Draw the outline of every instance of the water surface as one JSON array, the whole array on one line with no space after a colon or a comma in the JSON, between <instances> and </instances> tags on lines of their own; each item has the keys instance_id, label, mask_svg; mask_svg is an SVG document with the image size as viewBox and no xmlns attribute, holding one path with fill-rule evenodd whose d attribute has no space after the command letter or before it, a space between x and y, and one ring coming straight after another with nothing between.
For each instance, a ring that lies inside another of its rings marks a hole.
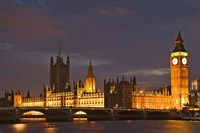
<instances>
[{"instance_id":1,"label":"water surface","mask_svg":"<svg viewBox=\"0 0 200 133\"><path fill-rule=\"evenodd\" d=\"M88 121L78 122L67 122L45 123L28 123L10 124L6 124L0 125L0 133L112 133L137 133L189 133L199 133L200 123L200 121L198 122L183 121L171 120L136 120L134 121L128 120L126 121L92 121L86 122ZM50 127L48 126L51 125L56 127Z\"/></svg>"}]
</instances>

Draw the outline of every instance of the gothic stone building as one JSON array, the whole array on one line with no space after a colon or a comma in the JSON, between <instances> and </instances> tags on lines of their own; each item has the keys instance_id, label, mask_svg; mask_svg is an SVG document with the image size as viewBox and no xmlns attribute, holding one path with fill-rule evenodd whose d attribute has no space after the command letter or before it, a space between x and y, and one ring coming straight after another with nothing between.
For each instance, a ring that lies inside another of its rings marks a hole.
<instances>
[{"instance_id":1,"label":"gothic stone building","mask_svg":"<svg viewBox=\"0 0 200 133\"><path fill-rule=\"evenodd\" d=\"M63 62L63 58L59 55L58 54L56 64L53 63L53 59L51 56L50 66L51 84L50 82L51 87L44 87L43 95L40 97L32 97L28 96L25 98L23 98L23 102L19 105L23 107L32 106L36 106L57 107L72 107L70 106L79 107L104 107L104 93L96 90L96 79L95 79L92 65L91 60L88 69L88 73L86 77L84 85L81 81L74 83L74 90L70 90L70 74L69 76L70 70L69 66L70 62L69 57L67 58L67 62L65 65Z\"/></svg>"},{"instance_id":2,"label":"gothic stone building","mask_svg":"<svg viewBox=\"0 0 200 133\"><path fill-rule=\"evenodd\" d=\"M93 70L92 64L91 60L88 68L88 72L84 83L80 80L79 82L75 83L74 84L74 95L75 95L77 100L76 101L76 106L81 107L104 107L104 93L99 90L96 89L96 81Z\"/></svg>"},{"instance_id":3,"label":"gothic stone building","mask_svg":"<svg viewBox=\"0 0 200 133\"><path fill-rule=\"evenodd\" d=\"M110 80L107 82L105 81L104 85L105 103L105 107L125 108L129 108L148 109L169 109L170 107L171 102L170 91L166 87L155 91L150 91L138 90L137 84L135 76L134 75L133 81L131 77L129 82L125 79L123 77L121 81L118 80L118 77L116 82Z\"/></svg>"},{"instance_id":4,"label":"gothic stone building","mask_svg":"<svg viewBox=\"0 0 200 133\"><path fill-rule=\"evenodd\" d=\"M122 108L159 109L176 109L181 110L185 105L189 103L188 75L189 67L188 57L188 53L184 47L183 42L180 31L179 31L176 39L174 48L170 54L170 66L171 86L170 90L165 87L161 90L157 91L146 91L138 90L136 81L135 77L129 81L123 78L120 82L117 78L116 82L109 80L108 82L104 81L104 93L96 91L96 83L91 62L89 66L87 75L84 84L80 81L74 84L74 92L70 88L70 61L68 56L66 63L66 65L63 61L63 59L59 53L57 59L55 65L52 57L50 63L50 88L46 87L42 96L38 97L31 98L29 95L21 100L22 95L17 93L12 93L17 97L13 97L9 94L6 94L6 99L10 99L14 100L13 106L42 106L59 107L63 106L68 107L72 106L81 107L118 107Z\"/></svg>"},{"instance_id":5,"label":"gothic stone building","mask_svg":"<svg viewBox=\"0 0 200 133\"><path fill-rule=\"evenodd\" d=\"M50 64L50 88L52 88L54 92L65 92L70 91L70 62L69 57L68 55L66 63L63 62L63 59L59 53L57 56L57 59L55 63L54 64L53 57L51 57Z\"/></svg>"},{"instance_id":6,"label":"gothic stone building","mask_svg":"<svg viewBox=\"0 0 200 133\"><path fill-rule=\"evenodd\" d=\"M104 106L107 107L114 107L131 108L132 106L132 92L137 90L137 86L135 77L134 75L134 79L130 78L130 82L124 79L124 76L120 82L118 78L117 79L116 83L113 79L112 82L110 78L108 82L107 83L105 79L104 82L104 94L105 99Z\"/></svg>"},{"instance_id":7,"label":"gothic stone building","mask_svg":"<svg viewBox=\"0 0 200 133\"><path fill-rule=\"evenodd\" d=\"M179 31L176 39L174 48L171 52L170 57L170 67L171 83L171 87L172 88L168 89L165 87L160 91L138 91L137 89L133 89L136 84L136 80L134 81L131 80L130 82L123 79L119 83L118 79L117 82L112 81L106 82L104 83L105 103L105 107L115 107L130 108L130 107L134 108L147 109L145 108L154 109L177 109L181 110L183 107L189 103L189 99L188 94L189 96L188 81L188 69L189 71L188 62L188 53L184 47L183 42L180 31Z\"/></svg>"},{"instance_id":8,"label":"gothic stone building","mask_svg":"<svg viewBox=\"0 0 200 133\"><path fill-rule=\"evenodd\" d=\"M190 96L190 104L195 107L196 106L200 107L200 79L198 78L195 79L191 81Z\"/></svg>"}]
</instances>

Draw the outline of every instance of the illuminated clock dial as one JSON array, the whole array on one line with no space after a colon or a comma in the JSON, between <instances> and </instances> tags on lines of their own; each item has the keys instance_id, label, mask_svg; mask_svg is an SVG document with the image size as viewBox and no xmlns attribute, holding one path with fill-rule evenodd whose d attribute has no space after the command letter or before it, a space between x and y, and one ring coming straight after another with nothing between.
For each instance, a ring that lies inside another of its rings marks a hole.
<instances>
[{"instance_id":1,"label":"illuminated clock dial","mask_svg":"<svg viewBox=\"0 0 200 133\"><path fill-rule=\"evenodd\" d=\"M184 58L182 58L182 63L183 65L187 64L187 60L184 56Z\"/></svg>"},{"instance_id":2,"label":"illuminated clock dial","mask_svg":"<svg viewBox=\"0 0 200 133\"><path fill-rule=\"evenodd\" d=\"M172 61L173 66L174 65L178 64L178 59L177 58L173 58Z\"/></svg>"}]
</instances>

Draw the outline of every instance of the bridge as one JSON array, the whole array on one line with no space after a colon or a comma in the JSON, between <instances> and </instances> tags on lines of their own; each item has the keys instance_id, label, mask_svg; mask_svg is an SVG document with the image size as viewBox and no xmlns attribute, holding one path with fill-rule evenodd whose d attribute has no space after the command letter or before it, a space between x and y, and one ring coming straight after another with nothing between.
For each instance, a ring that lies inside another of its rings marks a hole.
<instances>
[{"instance_id":1,"label":"bridge","mask_svg":"<svg viewBox=\"0 0 200 133\"><path fill-rule=\"evenodd\" d=\"M147 110L139 109L131 109L111 108L101 108L83 107L85 108L77 107L56 107L58 108L52 107L20 107L16 108L12 107L13 108L0 108L0 122L19 122L25 119L43 119L46 121L64 121L85 120L89 120L87 121L94 120L133 120L158 119L162 119L166 120L175 118L176 112L168 110L157 110L145 109Z\"/></svg>"}]
</instances>

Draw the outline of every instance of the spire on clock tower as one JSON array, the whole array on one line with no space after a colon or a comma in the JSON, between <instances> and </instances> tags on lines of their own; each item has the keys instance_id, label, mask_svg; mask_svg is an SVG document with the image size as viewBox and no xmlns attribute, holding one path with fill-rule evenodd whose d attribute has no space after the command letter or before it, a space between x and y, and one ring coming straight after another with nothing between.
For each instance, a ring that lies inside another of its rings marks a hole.
<instances>
[{"instance_id":1,"label":"spire on clock tower","mask_svg":"<svg viewBox=\"0 0 200 133\"><path fill-rule=\"evenodd\" d=\"M178 37L177 35L176 41L184 42L183 41L182 37L180 31L180 30L179 28Z\"/></svg>"},{"instance_id":2,"label":"spire on clock tower","mask_svg":"<svg viewBox=\"0 0 200 133\"><path fill-rule=\"evenodd\" d=\"M177 37L175 41L175 46L173 51L171 52L187 52L184 47L183 42L184 42L181 35L180 28L177 36Z\"/></svg>"}]
</instances>

